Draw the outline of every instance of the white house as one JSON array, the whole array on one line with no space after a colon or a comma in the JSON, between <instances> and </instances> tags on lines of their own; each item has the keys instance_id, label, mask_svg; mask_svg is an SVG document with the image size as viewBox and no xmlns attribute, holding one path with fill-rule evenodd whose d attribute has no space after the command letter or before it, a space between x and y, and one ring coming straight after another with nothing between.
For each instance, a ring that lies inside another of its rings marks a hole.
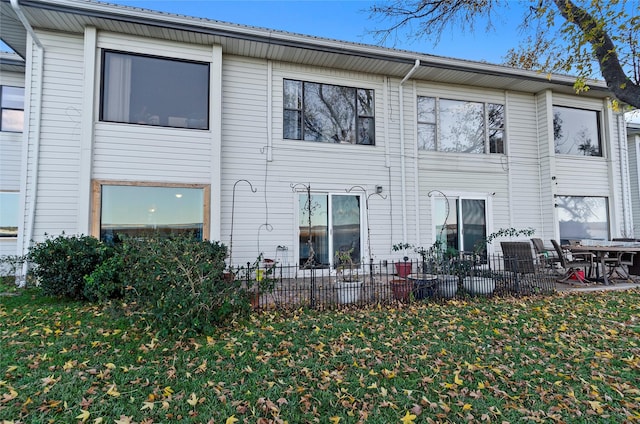
<instances>
[{"instance_id":1,"label":"white house","mask_svg":"<svg viewBox=\"0 0 640 424\"><path fill-rule=\"evenodd\" d=\"M3 231L0 250L20 254L49 234L88 234L108 239L121 231L132 233L150 229L192 230L231 246L232 263L251 261L261 252L286 264L303 264L309 256L309 236L318 262L331 264L334 251L353 248L353 257L383 259L403 255L390 249L398 241L429 246L441 235L450 246L469 251L478 239L500 228L534 228L541 239L606 238L632 235L633 222L625 124L622 115L612 109L605 83L592 80L589 91L576 95L572 77L537 73L495 65L320 38L82 0L0 0L0 35L24 60L24 67L2 68L2 121L21 107L5 102L5 87L24 87L24 131L21 138L2 129L2 220Z\"/></svg>"}]
</instances>

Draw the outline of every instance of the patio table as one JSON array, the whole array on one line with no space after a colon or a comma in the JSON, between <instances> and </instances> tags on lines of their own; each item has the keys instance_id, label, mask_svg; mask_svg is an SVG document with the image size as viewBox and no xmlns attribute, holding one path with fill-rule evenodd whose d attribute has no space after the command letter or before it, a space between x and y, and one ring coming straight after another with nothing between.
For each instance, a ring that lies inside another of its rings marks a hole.
<instances>
[{"instance_id":1,"label":"patio table","mask_svg":"<svg viewBox=\"0 0 640 424\"><path fill-rule=\"evenodd\" d=\"M573 245L565 246L565 248L574 253L591 253L594 255L602 270L603 278L603 282L606 286L610 284L606 269L606 259L611 258L613 253L614 257L619 258L619 254L624 253L635 253L634 261L635 263L635 259L640 258L640 244L636 243L632 243L628 244L624 243L614 243L616 244L590 245Z\"/></svg>"}]
</instances>

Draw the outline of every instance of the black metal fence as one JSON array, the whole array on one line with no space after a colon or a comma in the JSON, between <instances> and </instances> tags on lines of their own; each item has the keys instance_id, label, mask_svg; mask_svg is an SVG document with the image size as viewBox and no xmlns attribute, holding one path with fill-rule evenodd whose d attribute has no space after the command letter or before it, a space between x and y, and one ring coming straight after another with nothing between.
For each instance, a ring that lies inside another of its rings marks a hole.
<instances>
[{"instance_id":1,"label":"black metal fence","mask_svg":"<svg viewBox=\"0 0 640 424\"><path fill-rule=\"evenodd\" d=\"M559 274L553 267L530 258L508 258L496 255L479 260L457 259L436 266L416 260L405 262L379 261L361 264L346 274L336 275L336 271L325 267L303 268L278 264L262 264L244 275L249 286L256 287L255 280L271 279L272 289L264 290L254 297L254 307L265 309L277 308L292 309L303 307L318 309L333 309L343 307L359 307L367 305L433 301L437 302L452 299L462 299L480 296L525 296L537 294L553 294Z\"/></svg>"}]
</instances>

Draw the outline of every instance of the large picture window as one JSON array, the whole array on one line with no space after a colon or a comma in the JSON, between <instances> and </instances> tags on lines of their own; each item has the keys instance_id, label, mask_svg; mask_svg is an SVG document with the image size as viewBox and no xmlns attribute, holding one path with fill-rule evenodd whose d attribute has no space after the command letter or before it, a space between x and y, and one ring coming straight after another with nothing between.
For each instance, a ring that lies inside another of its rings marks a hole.
<instances>
[{"instance_id":1,"label":"large picture window","mask_svg":"<svg viewBox=\"0 0 640 424\"><path fill-rule=\"evenodd\" d=\"M420 150L450 152L483 154L484 153L504 153L504 120L505 112L504 105L500 104L475 102L419 96L417 102L418 147Z\"/></svg>"},{"instance_id":2,"label":"large picture window","mask_svg":"<svg viewBox=\"0 0 640 424\"><path fill-rule=\"evenodd\" d=\"M103 55L101 121L172 127L179 127L199 129L209 129L209 64L107 51Z\"/></svg>"},{"instance_id":3,"label":"large picture window","mask_svg":"<svg viewBox=\"0 0 640 424\"><path fill-rule=\"evenodd\" d=\"M601 240L609 240L609 226L608 199L604 197L570 196L557 196L555 202L558 213L559 226L561 243L567 244L568 240L580 240L584 239Z\"/></svg>"},{"instance_id":4,"label":"large picture window","mask_svg":"<svg viewBox=\"0 0 640 424\"><path fill-rule=\"evenodd\" d=\"M599 112L591 110L578 109L558 106L553 106L553 125L555 153L560 154L588 156L602 156Z\"/></svg>"},{"instance_id":5,"label":"large picture window","mask_svg":"<svg viewBox=\"0 0 640 424\"><path fill-rule=\"evenodd\" d=\"M209 186L169 184L164 185L122 182L102 182L94 181L94 236L98 233L101 240L108 241L117 241L120 235L137 236L155 234L169 234L190 233L201 240L209 234Z\"/></svg>"},{"instance_id":6,"label":"large picture window","mask_svg":"<svg viewBox=\"0 0 640 424\"><path fill-rule=\"evenodd\" d=\"M18 233L19 211L19 193L15 192L0 192L0 238L6 238L17 237Z\"/></svg>"},{"instance_id":7,"label":"large picture window","mask_svg":"<svg viewBox=\"0 0 640 424\"><path fill-rule=\"evenodd\" d=\"M0 111L1 115L0 124L0 130L6 132L22 132L24 125L24 88L20 87L6 86L0 86Z\"/></svg>"},{"instance_id":8,"label":"large picture window","mask_svg":"<svg viewBox=\"0 0 640 424\"><path fill-rule=\"evenodd\" d=\"M374 90L292 80L284 80L284 91L283 138L290 139L335 143L375 145L375 120L374 105L375 101Z\"/></svg>"}]
</instances>

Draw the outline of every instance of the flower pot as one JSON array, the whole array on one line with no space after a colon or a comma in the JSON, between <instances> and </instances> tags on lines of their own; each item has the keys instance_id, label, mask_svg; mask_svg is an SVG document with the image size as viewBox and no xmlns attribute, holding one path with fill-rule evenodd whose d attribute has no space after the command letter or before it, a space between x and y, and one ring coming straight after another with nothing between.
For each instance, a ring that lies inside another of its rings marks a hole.
<instances>
[{"instance_id":1,"label":"flower pot","mask_svg":"<svg viewBox=\"0 0 640 424\"><path fill-rule=\"evenodd\" d=\"M413 286L413 283L405 279L399 279L397 280L391 280L390 283L391 288L394 299L404 302L408 300L411 290Z\"/></svg>"},{"instance_id":2,"label":"flower pot","mask_svg":"<svg viewBox=\"0 0 640 424\"><path fill-rule=\"evenodd\" d=\"M406 278L410 273L411 275L412 267L412 262L408 262L407 261L403 262L396 262L395 264L396 272L397 276L401 278Z\"/></svg>"},{"instance_id":3,"label":"flower pot","mask_svg":"<svg viewBox=\"0 0 640 424\"><path fill-rule=\"evenodd\" d=\"M412 289L413 295L416 300L421 300L426 298L431 297L435 294L437 278L437 276L428 274L420 275L416 274L412 274L407 277L413 285Z\"/></svg>"},{"instance_id":4,"label":"flower pot","mask_svg":"<svg viewBox=\"0 0 640 424\"><path fill-rule=\"evenodd\" d=\"M251 305L253 309L258 309L260 306L260 294L257 292L250 292L249 295Z\"/></svg>"},{"instance_id":5,"label":"flower pot","mask_svg":"<svg viewBox=\"0 0 640 424\"><path fill-rule=\"evenodd\" d=\"M492 277L465 277L463 281L463 285L466 291L473 295L488 295L492 294L495 289L496 284Z\"/></svg>"},{"instance_id":6,"label":"flower pot","mask_svg":"<svg viewBox=\"0 0 640 424\"><path fill-rule=\"evenodd\" d=\"M337 291L338 299L339 304L348 304L357 302L359 300L360 296L362 281L336 281L335 286Z\"/></svg>"},{"instance_id":7,"label":"flower pot","mask_svg":"<svg viewBox=\"0 0 640 424\"><path fill-rule=\"evenodd\" d=\"M449 299L455 297L458 289L458 276L454 275L443 275L438 277L438 281L436 287L438 296Z\"/></svg>"}]
</instances>

